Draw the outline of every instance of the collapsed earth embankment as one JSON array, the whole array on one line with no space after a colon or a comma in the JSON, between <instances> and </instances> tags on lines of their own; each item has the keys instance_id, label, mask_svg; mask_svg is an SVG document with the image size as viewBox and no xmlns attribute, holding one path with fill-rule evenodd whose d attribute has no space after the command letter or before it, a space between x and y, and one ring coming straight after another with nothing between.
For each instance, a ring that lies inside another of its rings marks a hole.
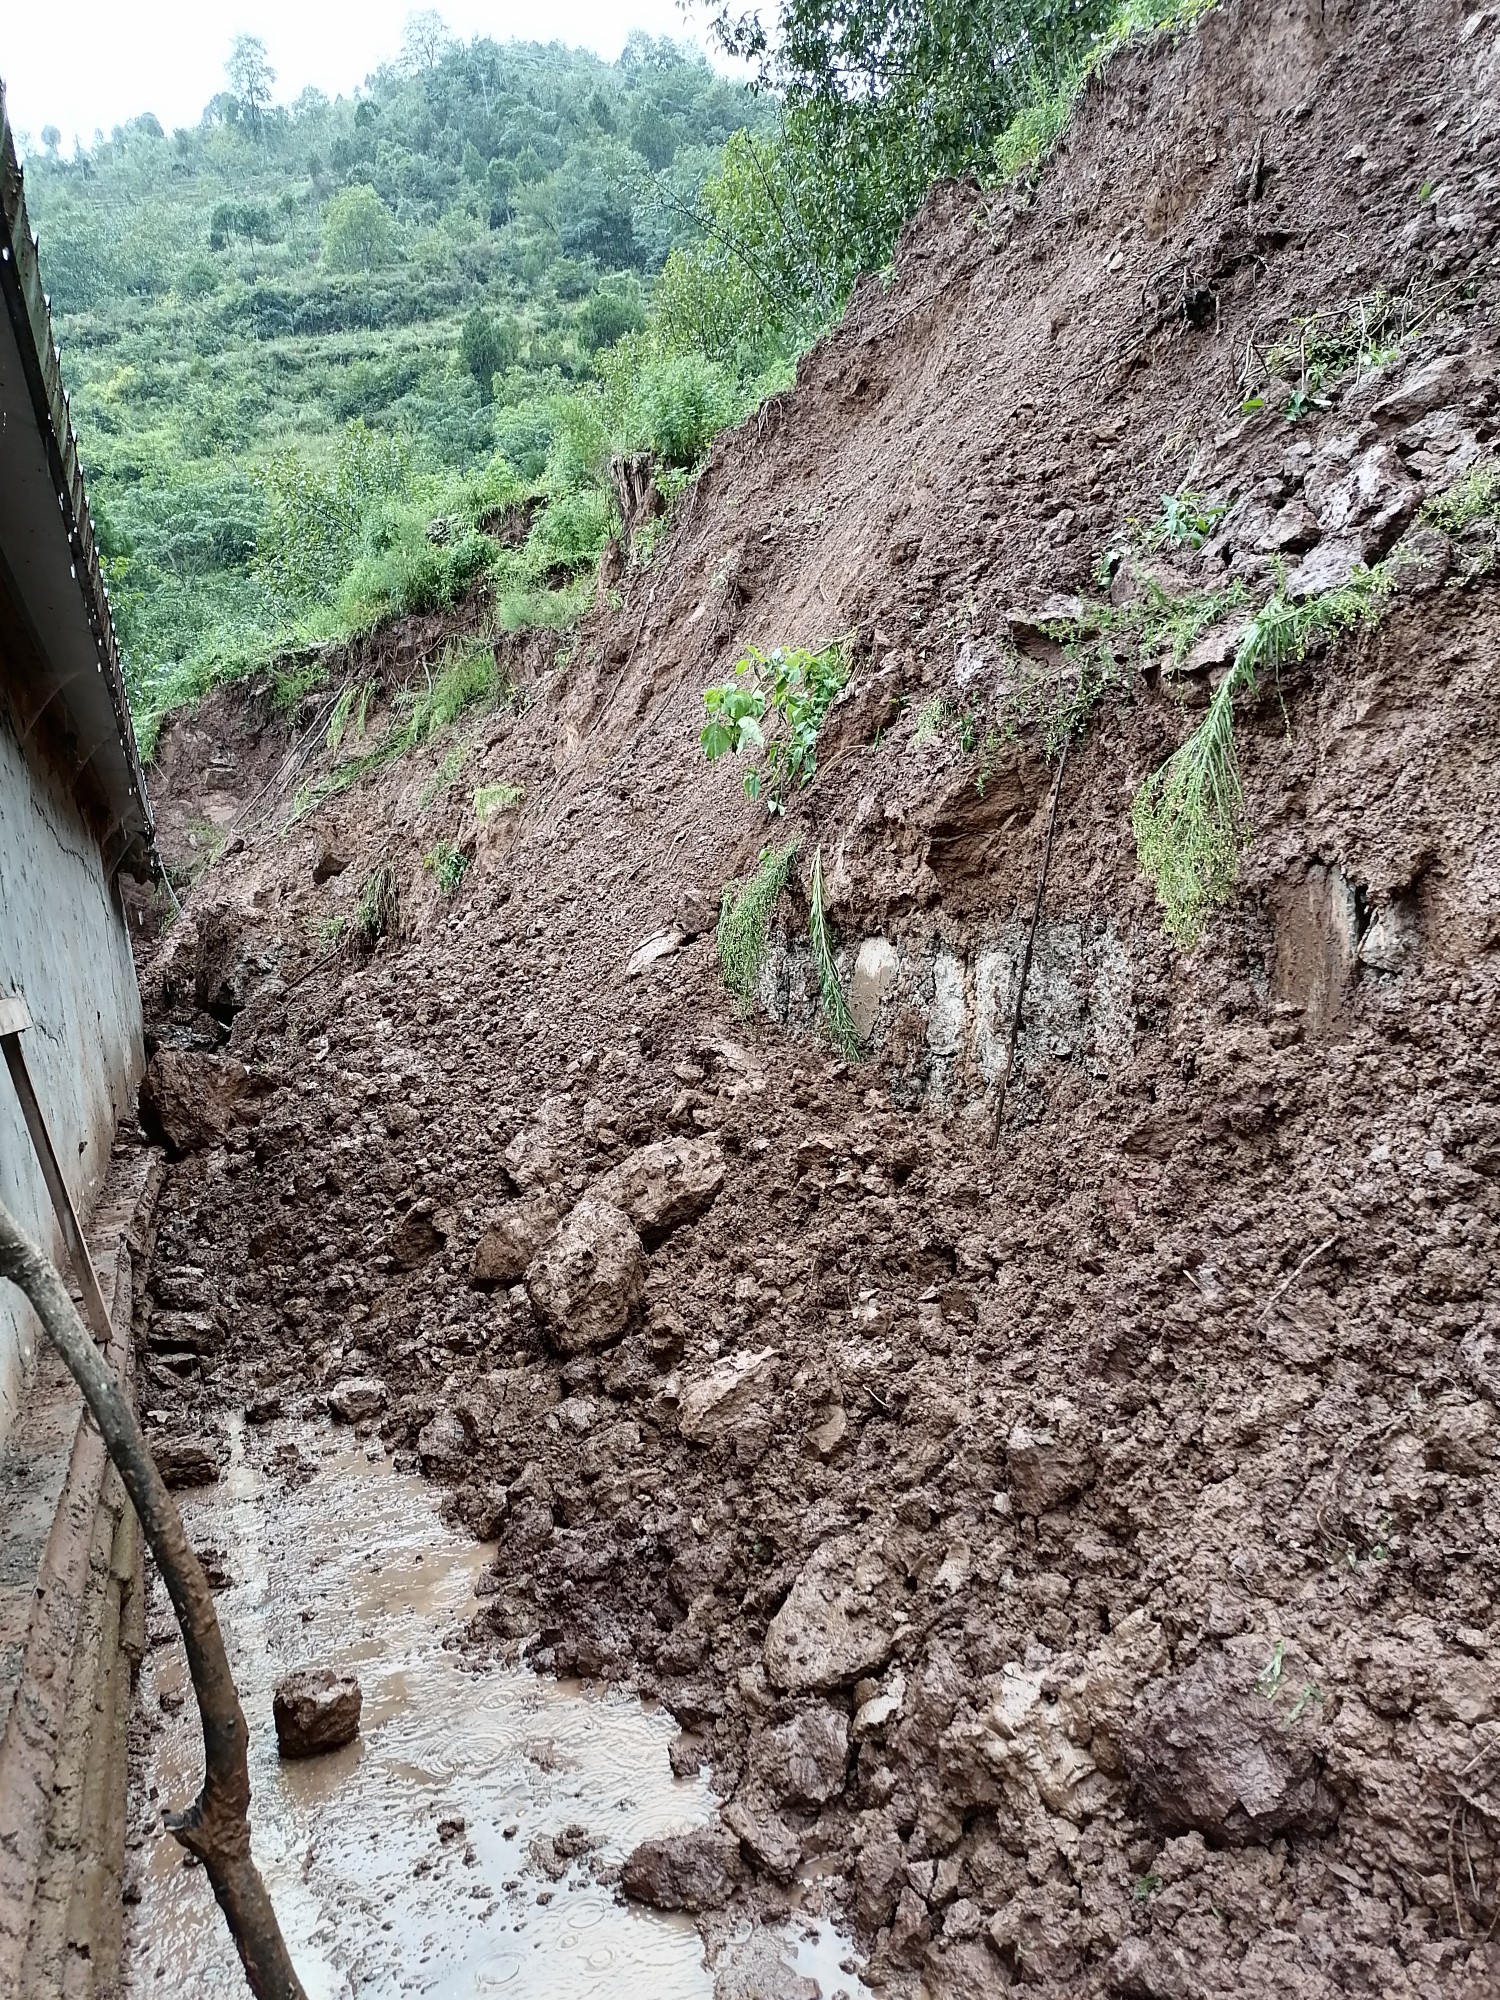
<instances>
[{"instance_id":1,"label":"collapsed earth embankment","mask_svg":"<svg viewBox=\"0 0 1500 2000\"><path fill-rule=\"evenodd\" d=\"M645 568L626 571L573 642L499 646L502 704L397 757L367 749L484 617L390 630L345 656L291 731L255 692L216 696L163 731L155 787L168 844L231 834L147 969L156 1052L146 1108L175 1150L140 1336L144 1403L165 1428L325 1402L449 1485L458 1514L499 1543L481 1643L539 1635L534 1662L656 1690L684 1727L679 1761L711 1760L739 1852L719 1887L771 1902L802 1863L835 1877L892 1990L1426 1995L1493 1990L1500 1762L1495 1472L1496 1000L1500 944L1494 318L1500 40L1493 19L1452 5L1242 5L1109 64L1032 191L944 190L787 394L719 446ZM1227 900L1194 950L1173 947L1132 836L1132 801L1283 613L1295 620L1232 710L1249 848L1213 876ZM750 644L815 646L851 633L854 674L819 738L819 776L776 824L697 749L703 694ZM722 883L749 875L764 842L800 844L748 1018L724 995L712 937ZM806 908L816 850L864 1060L838 1061L820 1024Z\"/></svg>"}]
</instances>

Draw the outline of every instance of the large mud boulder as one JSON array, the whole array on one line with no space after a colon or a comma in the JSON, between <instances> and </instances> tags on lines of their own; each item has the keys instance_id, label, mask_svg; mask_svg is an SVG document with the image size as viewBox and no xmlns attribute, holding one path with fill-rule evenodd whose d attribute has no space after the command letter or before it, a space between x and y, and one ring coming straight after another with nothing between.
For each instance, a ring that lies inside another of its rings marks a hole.
<instances>
[{"instance_id":1,"label":"large mud boulder","mask_svg":"<svg viewBox=\"0 0 1500 2000\"><path fill-rule=\"evenodd\" d=\"M725 1908L743 1876L738 1839L722 1828L709 1827L678 1835L646 1839L633 1850L624 1863L621 1880L626 1897L657 1909L695 1914Z\"/></svg>"},{"instance_id":2,"label":"large mud boulder","mask_svg":"<svg viewBox=\"0 0 1500 2000\"><path fill-rule=\"evenodd\" d=\"M753 1742L749 1763L749 1778L774 1804L812 1810L820 1807L842 1790L845 1780L849 1746L849 1723L846 1715L824 1704L805 1710L790 1720L762 1733Z\"/></svg>"},{"instance_id":3,"label":"large mud boulder","mask_svg":"<svg viewBox=\"0 0 1500 2000\"><path fill-rule=\"evenodd\" d=\"M706 1139L676 1138L651 1144L632 1154L592 1185L591 1195L608 1202L626 1214L646 1243L657 1242L673 1229L697 1217L711 1205L725 1182L724 1160L716 1143Z\"/></svg>"},{"instance_id":4,"label":"large mud boulder","mask_svg":"<svg viewBox=\"0 0 1500 2000\"><path fill-rule=\"evenodd\" d=\"M628 1217L618 1207L594 1195L586 1195L532 1260L526 1272L526 1287L533 1307L551 1344L561 1353L574 1354L605 1346L621 1337L639 1301L644 1284L646 1261L642 1243Z\"/></svg>"},{"instance_id":5,"label":"large mud boulder","mask_svg":"<svg viewBox=\"0 0 1500 2000\"><path fill-rule=\"evenodd\" d=\"M251 1094L249 1074L243 1063L204 1052L160 1048L151 1059L140 1089L139 1120L149 1139L162 1144L174 1159L223 1144L237 1111Z\"/></svg>"},{"instance_id":6,"label":"large mud boulder","mask_svg":"<svg viewBox=\"0 0 1500 2000\"><path fill-rule=\"evenodd\" d=\"M844 1536L824 1544L807 1562L768 1629L764 1647L764 1665L773 1686L794 1693L830 1690L881 1668L889 1656L894 1639L893 1600L885 1565L860 1537Z\"/></svg>"},{"instance_id":7,"label":"large mud boulder","mask_svg":"<svg viewBox=\"0 0 1500 2000\"><path fill-rule=\"evenodd\" d=\"M537 1251L556 1227L556 1212L546 1200L513 1202L489 1220L476 1245L471 1267L470 1283L478 1290L511 1285L521 1281Z\"/></svg>"},{"instance_id":8,"label":"large mud boulder","mask_svg":"<svg viewBox=\"0 0 1500 2000\"><path fill-rule=\"evenodd\" d=\"M273 1711L280 1755L290 1760L331 1752L353 1741L358 1734L363 1699L359 1683L353 1676L325 1668L302 1668L284 1676L273 1692Z\"/></svg>"},{"instance_id":9,"label":"large mud boulder","mask_svg":"<svg viewBox=\"0 0 1500 2000\"><path fill-rule=\"evenodd\" d=\"M1338 1818L1335 1800L1321 1781L1313 1749L1293 1712L1254 1685L1248 1665L1215 1653L1193 1664L1183 1675L1150 1683L1123 1750L1136 1806L1149 1821L1166 1833L1201 1832L1208 1840L1236 1846L1269 1841L1287 1833L1326 1833Z\"/></svg>"}]
</instances>

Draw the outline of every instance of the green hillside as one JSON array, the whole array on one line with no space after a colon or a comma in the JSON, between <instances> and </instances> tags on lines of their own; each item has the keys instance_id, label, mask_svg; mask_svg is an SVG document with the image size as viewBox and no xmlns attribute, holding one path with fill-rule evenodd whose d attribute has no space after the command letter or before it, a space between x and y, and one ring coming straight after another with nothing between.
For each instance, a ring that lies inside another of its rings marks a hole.
<instances>
[{"instance_id":1,"label":"green hillside","mask_svg":"<svg viewBox=\"0 0 1500 2000\"><path fill-rule=\"evenodd\" d=\"M617 63L555 45L454 43L440 36L333 103L314 91L278 107L258 48L241 43L231 64L235 86L213 100L199 126L168 135L147 115L69 159L50 149L27 160L27 184L96 506L113 556L114 592L138 709L145 715L289 637L331 635L395 605L462 587L464 570L493 560L463 532L518 485L577 486L592 431L631 420L605 392L611 346L643 323L651 283L671 247L692 233L695 204L729 134L765 116L761 104L688 49L634 35ZM601 494L552 525L563 534L508 580L519 591L593 562L606 521ZM722 402L724 382L686 383L690 401ZM426 528L445 513L456 532L434 553Z\"/></svg>"}]
</instances>

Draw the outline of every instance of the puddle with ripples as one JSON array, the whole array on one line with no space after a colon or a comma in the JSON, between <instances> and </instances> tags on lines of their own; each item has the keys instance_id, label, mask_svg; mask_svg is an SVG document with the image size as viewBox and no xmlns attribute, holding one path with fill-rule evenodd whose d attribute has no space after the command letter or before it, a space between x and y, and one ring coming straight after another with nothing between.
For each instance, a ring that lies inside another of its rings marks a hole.
<instances>
[{"instance_id":1,"label":"puddle with ripples","mask_svg":"<svg viewBox=\"0 0 1500 2000\"><path fill-rule=\"evenodd\" d=\"M474 1667L453 1647L487 1551L443 1526L432 1488L324 1432L282 1424L254 1435L252 1464L242 1424L234 1425L231 1463L219 1487L180 1495L190 1539L217 1552L230 1580L216 1600L250 1728L253 1843L310 2000L371 2000L411 1994L458 2000L501 1994L535 2000L710 2000L715 1984L691 1924L624 1905L594 1870L620 1862L640 1838L705 1822L714 1805L706 1781L674 1779L667 1758L674 1723L626 1694L584 1690L516 1669ZM167 1836L153 1838L130 1915L127 1992L143 2000L241 2000L244 1981L205 1877ZM131 1782L152 1787L153 1809L190 1799L201 1777L201 1742L181 1647L159 1581L153 1584L141 1698L154 1733ZM273 1685L292 1666L326 1663L354 1670L363 1686L362 1736L344 1751L304 1762L280 1761L271 1716ZM827 1925L783 1931L788 1993L854 1996L864 1989L838 1969L847 1949ZM582 1827L593 1844L554 1881L536 1855L558 1868L546 1838Z\"/></svg>"}]
</instances>

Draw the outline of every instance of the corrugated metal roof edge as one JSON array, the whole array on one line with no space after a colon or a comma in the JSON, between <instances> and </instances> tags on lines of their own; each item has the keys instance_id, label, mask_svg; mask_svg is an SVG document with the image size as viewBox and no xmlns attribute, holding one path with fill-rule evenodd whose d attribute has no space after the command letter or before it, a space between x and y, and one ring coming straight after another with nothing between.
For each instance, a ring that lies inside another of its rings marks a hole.
<instances>
[{"instance_id":1,"label":"corrugated metal roof edge","mask_svg":"<svg viewBox=\"0 0 1500 2000\"><path fill-rule=\"evenodd\" d=\"M155 850L155 829L123 678L119 644L98 555L67 394L62 383L59 347L53 334L50 301L42 285L36 235L31 229L25 203L23 178L10 127L4 84L0 79L0 220L31 337L43 406L36 414L42 424L85 610L95 638L123 752L129 796L110 800L116 829L107 843L106 864L112 874L137 841L149 866L160 872Z\"/></svg>"}]
</instances>

